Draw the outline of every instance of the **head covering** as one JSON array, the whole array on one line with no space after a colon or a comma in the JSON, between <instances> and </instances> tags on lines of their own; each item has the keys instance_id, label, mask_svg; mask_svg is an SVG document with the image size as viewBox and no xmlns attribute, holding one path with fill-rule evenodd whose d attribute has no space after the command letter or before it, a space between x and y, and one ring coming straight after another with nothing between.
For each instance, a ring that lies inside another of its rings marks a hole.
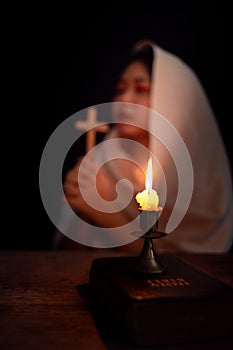
<instances>
[{"instance_id":1,"label":"head covering","mask_svg":"<svg viewBox=\"0 0 233 350\"><path fill-rule=\"evenodd\" d=\"M149 46L153 52L153 61L151 75L151 90L148 128L149 132L149 150L154 159L155 173L153 184L159 194L163 208L159 221L159 229L169 234L167 236L156 240L156 247L159 252L192 252L196 253L209 252L228 252L232 246L233 232L233 196L230 166L215 116L205 92L195 72L184 62L178 57L150 41L139 41L132 50L137 51ZM125 159L130 159L131 144L129 140L120 141L117 126L113 124L113 127L106 137L105 141L116 140L119 144L115 142L104 148L94 157L95 161L103 164L105 160L113 159L121 155L123 159L111 164L108 170L116 178L116 182L131 176L135 194L140 190L141 183L138 175L123 164ZM70 238L75 238L75 230L79 232L78 241L80 242L80 231L86 238L86 233L79 227L77 228L70 218L70 209L67 214L66 207L61 216L61 227L70 227ZM145 160L148 155L142 147L136 154L135 160L141 167L145 168ZM127 183L124 183L122 193L127 195ZM135 243L143 241L139 239L127 245L135 248ZM127 206L126 211L131 215L131 207ZM90 239L98 238L94 231ZM55 236L55 241L61 238L61 236ZM124 233L119 230L119 235Z\"/></svg>"},{"instance_id":2,"label":"head covering","mask_svg":"<svg viewBox=\"0 0 233 350\"><path fill-rule=\"evenodd\" d=\"M151 115L149 124L150 136L150 149L162 170L156 169L157 177L155 186L158 190L162 184L159 174L163 173L165 178L167 192L164 208L159 221L160 226L169 236L156 240L156 247L161 251L212 252L227 252L232 245L233 231L233 206L232 183L230 166L215 116L205 92L196 74L188 65L175 55L168 52L151 41L141 41L135 45L134 50L140 50L149 45L153 50L154 55L151 80ZM117 137L117 128L113 129L107 137L109 139Z\"/></svg>"}]
</instances>

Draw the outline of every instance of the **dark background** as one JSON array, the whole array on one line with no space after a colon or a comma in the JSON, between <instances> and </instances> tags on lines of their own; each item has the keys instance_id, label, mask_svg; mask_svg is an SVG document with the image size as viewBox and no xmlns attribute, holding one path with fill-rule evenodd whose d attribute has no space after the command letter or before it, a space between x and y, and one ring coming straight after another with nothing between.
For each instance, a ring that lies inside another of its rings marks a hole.
<instances>
[{"instance_id":1,"label":"dark background","mask_svg":"<svg viewBox=\"0 0 233 350\"><path fill-rule=\"evenodd\" d=\"M46 143L54 129L64 120L76 112L91 105L109 101L109 83L114 69L122 52L140 39L150 38L166 49L176 54L189 64L197 73L207 93L213 108L232 164L232 137L230 131L231 116L229 92L230 78L230 64L229 53L232 41L230 36L228 16L229 10L224 4L213 2L199 4L195 1L157 1L139 4L113 3L106 5L79 4L74 8L58 4L52 8L35 6L27 9L14 9L5 27L5 36L3 53L4 63L2 67L3 73L6 78L5 90L10 92L7 103L7 119L2 130L8 141L3 150L4 157L3 190L7 195L3 202L6 211L3 216L3 226L8 227L2 231L1 249L49 249L54 228L47 215L41 201L39 187L39 173L40 159Z\"/></svg>"}]
</instances>

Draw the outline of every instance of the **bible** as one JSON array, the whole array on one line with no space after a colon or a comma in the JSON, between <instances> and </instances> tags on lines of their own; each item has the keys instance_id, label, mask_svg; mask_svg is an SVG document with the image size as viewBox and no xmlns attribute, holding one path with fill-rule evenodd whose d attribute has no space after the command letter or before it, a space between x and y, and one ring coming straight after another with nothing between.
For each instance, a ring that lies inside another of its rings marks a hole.
<instances>
[{"instance_id":1,"label":"bible","mask_svg":"<svg viewBox=\"0 0 233 350\"><path fill-rule=\"evenodd\" d=\"M224 337L231 337L233 333L233 288L221 282L180 259L176 255L160 255L161 262L167 267L167 273L160 275L155 275L149 278L139 276L132 272L131 266L134 264L136 257L115 257L97 258L92 261L89 277L89 287L98 301L111 312L113 318L117 319L122 325L131 341L135 344L141 346L150 346L208 340Z\"/></svg>"}]
</instances>

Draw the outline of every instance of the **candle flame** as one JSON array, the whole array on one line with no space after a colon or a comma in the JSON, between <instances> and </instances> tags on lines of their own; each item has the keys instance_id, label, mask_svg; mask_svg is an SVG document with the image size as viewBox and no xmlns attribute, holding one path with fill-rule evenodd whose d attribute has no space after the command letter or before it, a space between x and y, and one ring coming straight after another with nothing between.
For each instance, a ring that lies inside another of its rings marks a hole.
<instances>
[{"instance_id":1,"label":"candle flame","mask_svg":"<svg viewBox=\"0 0 233 350\"><path fill-rule=\"evenodd\" d=\"M150 157L148 162L146 174L145 185L146 189L149 194L150 190L151 188L152 190L152 181L153 177L152 170L152 158Z\"/></svg>"}]
</instances>

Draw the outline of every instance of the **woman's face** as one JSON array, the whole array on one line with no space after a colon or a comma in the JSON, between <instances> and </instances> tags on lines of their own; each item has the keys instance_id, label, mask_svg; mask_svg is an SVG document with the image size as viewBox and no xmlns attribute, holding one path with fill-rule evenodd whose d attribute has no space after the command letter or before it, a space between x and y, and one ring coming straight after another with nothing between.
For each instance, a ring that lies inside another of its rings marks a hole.
<instances>
[{"instance_id":1,"label":"woman's face","mask_svg":"<svg viewBox=\"0 0 233 350\"><path fill-rule=\"evenodd\" d=\"M136 61L129 64L123 72L116 86L116 91L113 102L124 102L121 104L116 104L114 108L114 121L119 123L118 127L120 135L125 136L123 137L137 138L141 136L146 137L147 132L143 128L147 129L148 119L148 109L150 106L150 95L151 87L150 76L146 66L141 61Z\"/></svg>"},{"instance_id":2,"label":"woman's face","mask_svg":"<svg viewBox=\"0 0 233 350\"><path fill-rule=\"evenodd\" d=\"M116 93L113 101L120 102L125 102L139 104L145 107L150 107L150 78L149 73L146 67L143 63L139 61L135 61L130 64L123 72L118 81L116 88Z\"/></svg>"}]
</instances>

